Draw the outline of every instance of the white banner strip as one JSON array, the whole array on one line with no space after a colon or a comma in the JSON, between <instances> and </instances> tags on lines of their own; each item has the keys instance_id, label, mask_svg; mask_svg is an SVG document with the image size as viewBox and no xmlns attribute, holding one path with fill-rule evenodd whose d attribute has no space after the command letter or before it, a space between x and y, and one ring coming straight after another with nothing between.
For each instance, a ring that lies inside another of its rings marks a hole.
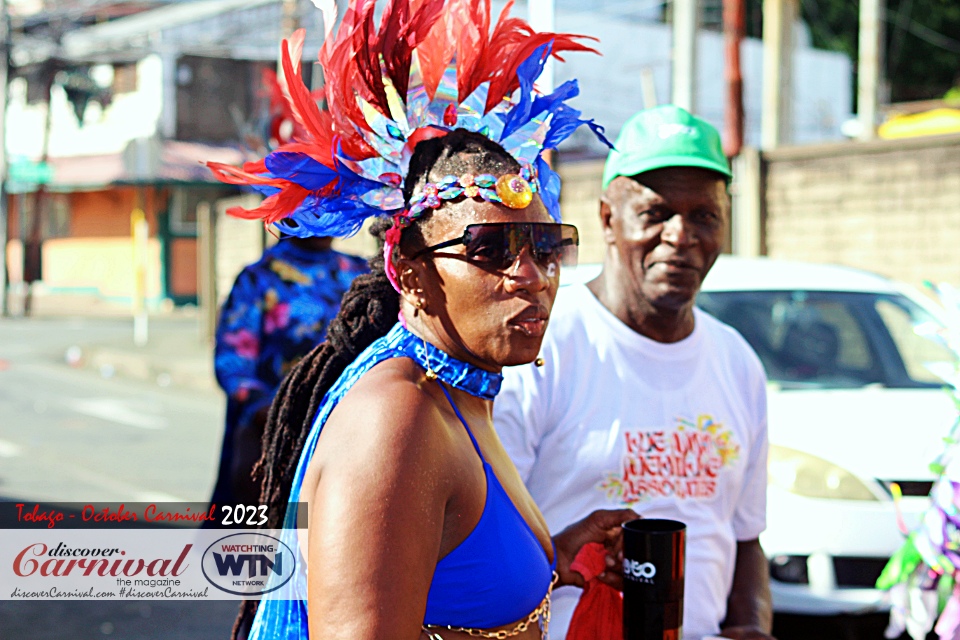
<instances>
[{"instance_id":1,"label":"white banner strip","mask_svg":"<svg viewBox=\"0 0 960 640\"><path fill-rule=\"evenodd\" d=\"M295 530L169 529L61 529L0 529L0 600L113 600L134 599L189 600L292 599L300 592L305 578Z\"/></svg>"}]
</instances>

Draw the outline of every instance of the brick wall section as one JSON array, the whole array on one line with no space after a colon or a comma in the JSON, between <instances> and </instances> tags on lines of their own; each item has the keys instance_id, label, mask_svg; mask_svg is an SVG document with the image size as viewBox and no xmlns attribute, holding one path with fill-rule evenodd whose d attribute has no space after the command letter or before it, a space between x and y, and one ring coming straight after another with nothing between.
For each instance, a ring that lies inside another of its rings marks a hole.
<instances>
[{"instance_id":1,"label":"brick wall section","mask_svg":"<svg viewBox=\"0 0 960 640\"><path fill-rule=\"evenodd\" d=\"M764 248L769 257L844 264L865 269L916 285L926 281L960 283L960 135L782 149L764 154Z\"/></svg>"},{"instance_id":2,"label":"brick wall section","mask_svg":"<svg viewBox=\"0 0 960 640\"><path fill-rule=\"evenodd\" d=\"M602 189L603 160L565 163L561 160L556 168L562 180L561 203L561 210L564 222L577 225L580 239L579 256L579 264L598 263L603 261L605 246L602 236L599 219L599 199Z\"/></svg>"}]
</instances>

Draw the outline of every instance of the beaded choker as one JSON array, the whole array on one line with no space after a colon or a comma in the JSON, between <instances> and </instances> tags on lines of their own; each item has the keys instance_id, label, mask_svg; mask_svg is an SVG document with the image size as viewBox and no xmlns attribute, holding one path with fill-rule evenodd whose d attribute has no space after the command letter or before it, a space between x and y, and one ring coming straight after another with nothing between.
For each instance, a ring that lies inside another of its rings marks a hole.
<instances>
[{"instance_id":1,"label":"beaded choker","mask_svg":"<svg viewBox=\"0 0 960 640\"><path fill-rule=\"evenodd\" d=\"M433 372L438 379L457 389L487 400L493 400L499 392L503 378L501 374L490 372L471 364L460 361L411 332L398 323L393 328L388 336L388 341L393 342L396 349L416 362L428 372Z\"/></svg>"}]
</instances>

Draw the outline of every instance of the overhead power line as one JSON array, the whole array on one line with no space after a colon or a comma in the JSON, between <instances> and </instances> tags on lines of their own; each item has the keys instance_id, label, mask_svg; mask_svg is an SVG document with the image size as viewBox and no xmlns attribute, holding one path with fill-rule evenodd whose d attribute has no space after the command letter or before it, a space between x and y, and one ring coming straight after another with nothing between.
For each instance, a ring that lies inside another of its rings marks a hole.
<instances>
[{"instance_id":1,"label":"overhead power line","mask_svg":"<svg viewBox=\"0 0 960 640\"><path fill-rule=\"evenodd\" d=\"M960 41L956 40L938 32L926 26L907 16L902 16L898 13L890 11L884 11L884 20L896 26L909 32L915 36L934 46L951 52L960 54Z\"/></svg>"}]
</instances>

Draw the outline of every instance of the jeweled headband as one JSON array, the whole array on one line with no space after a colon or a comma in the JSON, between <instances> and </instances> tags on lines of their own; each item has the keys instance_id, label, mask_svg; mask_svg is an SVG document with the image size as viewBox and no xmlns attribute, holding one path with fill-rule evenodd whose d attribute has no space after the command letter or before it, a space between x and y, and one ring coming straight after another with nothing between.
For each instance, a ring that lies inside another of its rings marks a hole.
<instances>
[{"instance_id":1,"label":"jeweled headband","mask_svg":"<svg viewBox=\"0 0 960 640\"><path fill-rule=\"evenodd\" d=\"M588 125L604 143L603 130L565 102L579 93L576 80L567 81L549 95L537 95L533 86L549 56L565 51L595 51L577 41L587 36L536 32L523 20L509 17L510 1L491 30L490 0L393 0L385 7L378 31L374 23L375 0L352 0L335 37L336 5L333 0L313 0L322 10L327 32L319 57L326 81L322 91L328 109L321 110L303 83L301 66L304 31L296 32L282 49L282 65L290 104L301 133L297 139L279 147L260 161L245 164L242 169L217 163L207 163L220 181L253 187L266 197L259 207L249 210L233 207L228 214L278 224L285 233L297 236L350 236L373 215L391 215L395 223L386 236L386 273L397 288L392 252L409 221L453 198L474 197L523 209L537 192L552 217L559 222L559 178L542 157L542 151L554 148L581 125ZM426 138L441 136L460 128L484 135L504 148L522 167L520 174L447 176L437 183L429 183L407 204L402 191L414 146Z\"/></svg>"}]
</instances>

